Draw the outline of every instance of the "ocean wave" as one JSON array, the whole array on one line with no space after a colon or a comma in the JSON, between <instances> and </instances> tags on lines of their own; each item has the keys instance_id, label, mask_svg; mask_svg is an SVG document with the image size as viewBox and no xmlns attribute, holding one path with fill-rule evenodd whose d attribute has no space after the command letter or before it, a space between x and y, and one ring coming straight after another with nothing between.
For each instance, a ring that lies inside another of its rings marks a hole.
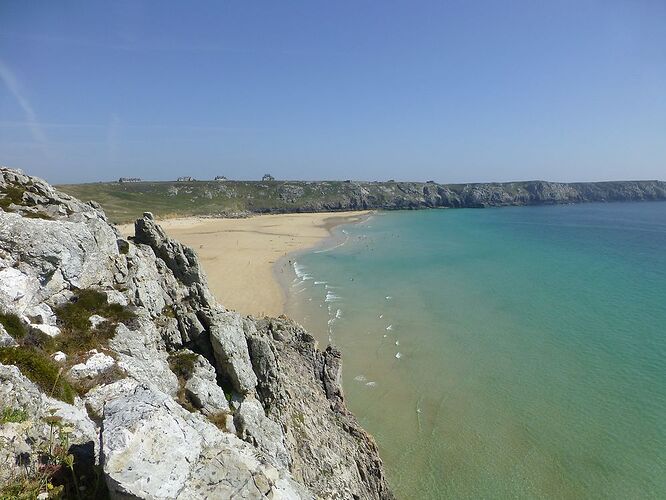
<instances>
[{"instance_id":1,"label":"ocean wave","mask_svg":"<svg viewBox=\"0 0 666 500\"><path fill-rule=\"evenodd\" d=\"M377 383L374 381L367 381L365 385L369 387L375 387Z\"/></svg>"},{"instance_id":2,"label":"ocean wave","mask_svg":"<svg viewBox=\"0 0 666 500\"><path fill-rule=\"evenodd\" d=\"M297 261L293 261L293 268L294 272L299 279L303 281L307 280L311 280L313 279L312 275L306 272L305 271L305 267L302 265L297 263Z\"/></svg>"},{"instance_id":3,"label":"ocean wave","mask_svg":"<svg viewBox=\"0 0 666 500\"><path fill-rule=\"evenodd\" d=\"M325 302L333 302L341 299L341 297L330 291L328 291L326 295Z\"/></svg>"},{"instance_id":4,"label":"ocean wave","mask_svg":"<svg viewBox=\"0 0 666 500\"><path fill-rule=\"evenodd\" d=\"M365 376L363 375L359 375L354 378L355 381L364 382L367 380Z\"/></svg>"}]
</instances>

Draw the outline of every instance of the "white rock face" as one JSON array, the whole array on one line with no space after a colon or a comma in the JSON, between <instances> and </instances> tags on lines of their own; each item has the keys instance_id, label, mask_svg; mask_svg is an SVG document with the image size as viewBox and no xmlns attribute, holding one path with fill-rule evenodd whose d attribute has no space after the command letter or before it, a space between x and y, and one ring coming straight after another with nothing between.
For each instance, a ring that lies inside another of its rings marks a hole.
<instances>
[{"instance_id":1,"label":"white rock face","mask_svg":"<svg viewBox=\"0 0 666 500\"><path fill-rule=\"evenodd\" d=\"M0 461L3 465L0 469L0 484L9 479L23 472L23 466L17 465L15 458L17 454L31 451L27 442L31 442L34 446L46 446L50 438L50 429L41 418L46 415L54 415L61 418L61 424L72 428L71 442L82 444L89 444L93 453L97 452L98 435L96 427L87 414L85 409L53 399L43 394L35 384L22 375L17 367L0 364L0 407L25 411L27 421L17 424L5 424L0 427Z\"/></svg>"},{"instance_id":2,"label":"white rock face","mask_svg":"<svg viewBox=\"0 0 666 500\"><path fill-rule=\"evenodd\" d=\"M266 416L263 408L260 402L253 398L247 398L241 403L236 415L235 424L242 438L250 442L266 453L271 458L274 465L283 468L289 468L290 462L290 457L284 445L284 437L280 425Z\"/></svg>"},{"instance_id":3,"label":"white rock face","mask_svg":"<svg viewBox=\"0 0 666 500\"><path fill-rule=\"evenodd\" d=\"M121 397L107 403L104 410L104 431L102 435L102 442L104 458L104 469L110 480L109 485L114 492L134 495L141 498L175 498L184 485L190 473L193 464L201 452L202 444L201 436L183 420L181 410L173 400L165 395L139 386L131 395Z\"/></svg>"},{"instance_id":4,"label":"white rock face","mask_svg":"<svg viewBox=\"0 0 666 500\"><path fill-rule=\"evenodd\" d=\"M140 385L137 381L131 378L125 378L109 384L98 386L89 391L85 396L85 402L96 415L101 416L104 414L104 407L106 403L130 394Z\"/></svg>"},{"instance_id":5,"label":"white rock face","mask_svg":"<svg viewBox=\"0 0 666 500\"><path fill-rule=\"evenodd\" d=\"M191 378L185 383L185 389L189 397L197 408L207 415L213 415L222 412L227 412L230 410L229 405L223 390L217 384L215 370L203 356L198 355L195 363L194 372Z\"/></svg>"},{"instance_id":6,"label":"white rock face","mask_svg":"<svg viewBox=\"0 0 666 500\"><path fill-rule=\"evenodd\" d=\"M42 303L31 307L25 310L24 313L31 321L33 323L55 326L56 324L56 317L52 309L46 303Z\"/></svg>"},{"instance_id":7,"label":"white rock face","mask_svg":"<svg viewBox=\"0 0 666 500\"><path fill-rule=\"evenodd\" d=\"M314 498L285 473L261 462L255 449L230 434L224 433L205 421L200 415L190 414L166 395L140 385L132 393L108 402L105 407L102 440L104 466L111 497L132 496L143 498L210 499L235 498Z\"/></svg>"},{"instance_id":8,"label":"white rock face","mask_svg":"<svg viewBox=\"0 0 666 500\"><path fill-rule=\"evenodd\" d=\"M128 301L126 297L120 292L112 289L106 291L107 299L108 303L113 304L118 304L124 306L128 306Z\"/></svg>"},{"instance_id":9,"label":"white rock face","mask_svg":"<svg viewBox=\"0 0 666 500\"><path fill-rule=\"evenodd\" d=\"M16 341L9 335L1 323L0 325L0 347L7 347L16 345Z\"/></svg>"},{"instance_id":10,"label":"white rock face","mask_svg":"<svg viewBox=\"0 0 666 500\"><path fill-rule=\"evenodd\" d=\"M109 346L118 353L119 364L129 375L139 382L149 385L155 385L161 391L174 396L178 389L178 379L170 369L167 360L168 356L166 352L158 349L159 333L152 322L142 322L140 329L134 331L121 324L117 326L115 337L109 342Z\"/></svg>"},{"instance_id":11,"label":"white rock face","mask_svg":"<svg viewBox=\"0 0 666 500\"><path fill-rule=\"evenodd\" d=\"M30 324L31 329L36 330L45 334L52 338L57 336L61 334L61 330L56 326L49 325L45 324Z\"/></svg>"},{"instance_id":12,"label":"white rock face","mask_svg":"<svg viewBox=\"0 0 666 500\"><path fill-rule=\"evenodd\" d=\"M80 379L87 378L91 379L113 368L116 363L115 359L103 353L99 353L95 352L92 356L88 358L85 362L74 365L69 371L70 376L75 379Z\"/></svg>"},{"instance_id":13,"label":"white rock face","mask_svg":"<svg viewBox=\"0 0 666 500\"><path fill-rule=\"evenodd\" d=\"M37 293L40 285L37 279L26 274L15 268L5 268L0 270L0 304L18 313L22 313L31 302ZM3 212L0 211L0 226L3 222Z\"/></svg>"},{"instance_id":14,"label":"white rock face","mask_svg":"<svg viewBox=\"0 0 666 500\"><path fill-rule=\"evenodd\" d=\"M61 273L65 281L74 287L82 289L98 284L108 283L114 257L118 255L116 240L118 235L108 224L97 218L88 218L85 222L51 221L24 218L17 214L1 212L0 241L15 256L19 256L19 270L28 269L39 277L46 279L57 270Z\"/></svg>"},{"instance_id":15,"label":"white rock face","mask_svg":"<svg viewBox=\"0 0 666 500\"><path fill-rule=\"evenodd\" d=\"M219 371L226 374L230 379L236 390L243 394L251 393L255 388L258 381L252 369L243 327L243 320L240 314L233 312L220 312L215 314L214 318L210 327L210 338Z\"/></svg>"}]
</instances>

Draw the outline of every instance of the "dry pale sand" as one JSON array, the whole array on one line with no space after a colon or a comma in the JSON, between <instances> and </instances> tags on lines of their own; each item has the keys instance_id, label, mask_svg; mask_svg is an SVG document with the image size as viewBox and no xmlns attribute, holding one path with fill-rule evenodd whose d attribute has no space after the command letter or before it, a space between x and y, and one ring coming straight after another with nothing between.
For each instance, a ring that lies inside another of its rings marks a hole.
<instances>
[{"instance_id":1,"label":"dry pale sand","mask_svg":"<svg viewBox=\"0 0 666 500\"><path fill-rule=\"evenodd\" d=\"M290 253L312 247L330 235L330 230L338 224L359 221L368 216L368 211L327 213L263 215L242 219L214 219L193 217L158 221L169 236L193 248L198 254L208 278L209 286L219 302L229 309L234 309L244 314L278 316L284 312L285 297L284 292L274 276L273 266L278 260ZM133 224L117 227L124 236L134 235Z\"/></svg>"}]
</instances>

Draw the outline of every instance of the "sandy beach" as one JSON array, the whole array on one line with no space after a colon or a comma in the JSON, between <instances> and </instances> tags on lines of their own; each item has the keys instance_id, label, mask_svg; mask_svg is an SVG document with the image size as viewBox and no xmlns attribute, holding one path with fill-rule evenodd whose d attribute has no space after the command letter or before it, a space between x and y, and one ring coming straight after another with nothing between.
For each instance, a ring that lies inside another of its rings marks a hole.
<instances>
[{"instance_id":1,"label":"sandy beach","mask_svg":"<svg viewBox=\"0 0 666 500\"><path fill-rule=\"evenodd\" d=\"M277 316L283 313L285 300L284 293L274 274L274 265L281 258L290 253L313 247L331 234L331 230L335 225L363 220L370 211L348 212L263 215L240 219L201 218L193 217L158 221L169 236L195 249L207 274L210 287L219 302L228 308L236 310L244 314ZM124 236L134 235L133 225L123 225L117 227Z\"/></svg>"}]
</instances>

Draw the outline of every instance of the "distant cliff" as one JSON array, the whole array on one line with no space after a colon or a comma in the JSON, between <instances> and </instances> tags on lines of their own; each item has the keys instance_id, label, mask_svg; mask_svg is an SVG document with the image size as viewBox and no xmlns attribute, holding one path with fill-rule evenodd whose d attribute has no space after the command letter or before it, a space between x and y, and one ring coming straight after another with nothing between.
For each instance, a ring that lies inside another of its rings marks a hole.
<instances>
[{"instance_id":1,"label":"distant cliff","mask_svg":"<svg viewBox=\"0 0 666 500\"><path fill-rule=\"evenodd\" d=\"M143 182L127 184L105 183L63 185L58 188L80 199L95 200L101 203L110 219L115 222L127 222L140 217L143 212L149 210L158 216L216 215L229 216L251 213L275 213L378 209L413 209L443 207L455 208L621 201L666 200L666 181L630 181L579 183L559 183L542 181L466 184L440 184L429 182L281 181L195 181L191 182Z\"/></svg>"}]
</instances>

